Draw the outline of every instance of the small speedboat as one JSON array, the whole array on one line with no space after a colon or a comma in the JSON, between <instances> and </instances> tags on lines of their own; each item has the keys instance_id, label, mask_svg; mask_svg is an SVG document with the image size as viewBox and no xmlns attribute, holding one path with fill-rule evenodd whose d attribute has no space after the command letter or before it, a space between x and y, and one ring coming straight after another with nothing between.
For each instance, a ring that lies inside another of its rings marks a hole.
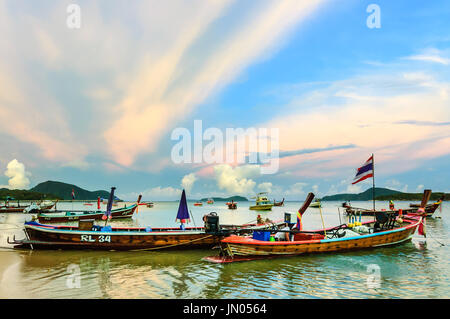
<instances>
[{"instance_id":1,"label":"small speedboat","mask_svg":"<svg viewBox=\"0 0 450 319\"><path fill-rule=\"evenodd\" d=\"M312 203L311 202L310 207L315 208L321 208L321 203L319 199L317 199Z\"/></svg>"}]
</instances>

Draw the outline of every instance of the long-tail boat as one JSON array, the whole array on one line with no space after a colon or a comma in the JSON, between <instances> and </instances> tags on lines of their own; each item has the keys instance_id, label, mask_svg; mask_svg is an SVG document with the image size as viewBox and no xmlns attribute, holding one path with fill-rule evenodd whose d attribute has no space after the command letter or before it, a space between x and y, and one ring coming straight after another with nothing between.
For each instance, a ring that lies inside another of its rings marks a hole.
<instances>
[{"instance_id":1,"label":"long-tail boat","mask_svg":"<svg viewBox=\"0 0 450 319\"><path fill-rule=\"evenodd\" d=\"M265 229L278 229L284 225L283 221L266 224L224 225L219 225L219 217L214 212L204 216L205 227L185 227L183 222L179 228L159 228L143 227L137 228L104 226L94 225L94 220L80 220L78 226L52 225L44 225L33 221L25 223L24 228L26 238L22 240L8 239L8 243L14 244L15 248L50 249L83 249L106 250L148 250L171 249L186 249L212 247L219 243L221 239L233 233L245 233ZM177 216L180 221L186 220L189 215L184 189Z\"/></svg>"},{"instance_id":2,"label":"long-tail boat","mask_svg":"<svg viewBox=\"0 0 450 319\"><path fill-rule=\"evenodd\" d=\"M26 205L20 205L19 201L18 200L17 206L12 206L8 204L4 203L6 204L4 206L0 206L0 213L21 213L26 212L27 209L32 206L36 207L37 209L48 210L52 209L56 204L58 201L47 203L41 203Z\"/></svg>"},{"instance_id":3,"label":"long-tail boat","mask_svg":"<svg viewBox=\"0 0 450 319\"><path fill-rule=\"evenodd\" d=\"M352 227L344 224L331 228L313 231L291 230L285 230L293 235L293 240L284 240L278 241L269 239L270 236L260 236L261 232L254 232L253 236L242 236L232 235L223 239L220 244L220 256L205 257L204 260L217 263L226 263L284 256L294 256L309 253L337 252L388 246L402 243L411 239L418 226L423 223L425 216L417 215L406 216L399 218L393 214L389 214L385 212L376 212L374 221L364 222Z\"/></svg>"},{"instance_id":4,"label":"long-tail boat","mask_svg":"<svg viewBox=\"0 0 450 319\"><path fill-rule=\"evenodd\" d=\"M425 208L426 211L432 211L434 214L434 210L435 212L437 208L441 207L442 204L445 198L445 194L444 194L435 202L431 204L427 204ZM412 208L419 208L420 206L420 204L411 203L409 206Z\"/></svg>"},{"instance_id":5,"label":"long-tail boat","mask_svg":"<svg viewBox=\"0 0 450 319\"><path fill-rule=\"evenodd\" d=\"M234 210L237 209L237 203L232 200L233 201L229 202L226 203L228 207L228 209Z\"/></svg>"},{"instance_id":6,"label":"long-tail boat","mask_svg":"<svg viewBox=\"0 0 450 319\"><path fill-rule=\"evenodd\" d=\"M284 199L285 201L284 197L281 202L276 202L274 199L273 203L273 206L284 206Z\"/></svg>"},{"instance_id":7,"label":"long-tail boat","mask_svg":"<svg viewBox=\"0 0 450 319\"><path fill-rule=\"evenodd\" d=\"M344 202L342 206L345 210L343 211L348 215L374 216L377 212L381 212L392 213L398 215L400 210L401 209L387 210L378 210L374 211L373 209L362 208L354 207ZM424 209L427 217L431 217L440 206L442 202L443 201L428 205ZM409 208L401 208L403 214L416 214L418 206L414 206Z\"/></svg>"},{"instance_id":8,"label":"long-tail boat","mask_svg":"<svg viewBox=\"0 0 450 319\"><path fill-rule=\"evenodd\" d=\"M98 220L102 219L106 212L99 210L99 203L97 211L68 211L46 212L38 212L37 217L40 223L52 223L69 222L89 219ZM130 206L111 210L111 219L118 219L131 218L138 207L142 197L140 194L136 203Z\"/></svg>"}]
</instances>

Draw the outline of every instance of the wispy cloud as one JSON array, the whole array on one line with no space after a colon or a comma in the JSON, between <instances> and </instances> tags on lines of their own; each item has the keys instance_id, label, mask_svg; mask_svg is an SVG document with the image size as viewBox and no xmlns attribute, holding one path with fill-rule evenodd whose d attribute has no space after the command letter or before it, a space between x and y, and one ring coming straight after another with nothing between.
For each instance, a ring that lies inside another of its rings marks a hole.
<instances>
[{"instance_id":1,"label":"wispy cloud","mask_svg":"<svg viewBox=\"0 0 450 319\"><path fill-rule=\"evenodd\" d=\"M308 17L311 13L322 1L268 1L253 11L241 22L231 21L231 31L224 36L220 35L214 39L214 50L206 50L207 56L195 49L196 42L206 29L227 8L223 2L201 3L195 13L196 18L191 18L183 30L182 37L175 39L173 47L160 59L148 59L141 63L140 71L132 82L120 104L115 107L115 114L119 117L104 134L110 151L118 162L124 165L131 165L138 154L145 152L151 152L157 147L161 137L165 133L179 121L191 113L193 109L233 80L249 65L265 57L283 44L282 40L301 21ZM191 53L197 55L192 69L183 68L181 61L192 61Z\"/></svg>"},{"instance_id":2,"label":"wispy cloud","mask_svg":"<svg viewBox=\"0 0 450 319\"><path fill-rule=\"evenodd\" d=\"M448 120L450 116L449 109L450 83L439 79L437 74L430 72L426 76L421 72L408 73L402 70L394 71L389 66L385 72L379 70L373 75L359 76L336 82L299 97L294 96L287 107L291 112L260 125L279 128L281 149L290 150L286 155L301 153L305 149L316 150L318 145L347 145L352 147L338 147L327 152L307 152L302 157L291 156L281 157L280 164L281 170L288 170L298 177L321 178L342 174L343 168L348 167L348 174L353 174L354 169L368 154L376 153L378 163L384 163L382 173L390 171L402 172L415 168L424 160L449 154L450 148L446 147L448 143ZM409 153L408 164L404 160L404 153ZM406 117L421 120L405 120Z\"/></svg>"},{"instance_id":3,"label":"wispy cloud","mask_svg":"<svg viewBox=\"0 0 450 319\"><path fill-rule=\"evenodd\" d=\"M394 123L397 124L404 124L408 125L425 126L449 126L450 124L450 122L445 122L427 121L408 120L403 120L405 121L399 121Z\"/></svg>"},{"instance_id":4,"label":"wispy cloud","mask_svg":"<svg viewBox=\"0 0 450 319\"><path fill-rule=\"evenodd\" d=\"M425 53L413 55L405 57L405 59L419 61L427 62L436 63L444 65L449 65L450 63L450 58L444 56L445 53L437 49L433 48L432 49L428 49L423 52Z\"/></svg>"}]
</instances>

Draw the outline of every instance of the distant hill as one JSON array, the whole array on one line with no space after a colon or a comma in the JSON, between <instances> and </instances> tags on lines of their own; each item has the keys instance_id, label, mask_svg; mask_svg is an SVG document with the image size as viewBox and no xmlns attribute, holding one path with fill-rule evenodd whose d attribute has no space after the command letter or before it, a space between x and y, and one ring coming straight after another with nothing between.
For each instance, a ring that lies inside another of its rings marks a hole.
<instances>
[{"instance_id":1,"label":"distant hill","mask_svg":"<svg viewBox=\"0 0 450 319\"><path fill-rule=\"evenodd\" d=\"M36 191L22 190L16 189L12 190L4 188L0 189L0 200L4 200L8 198L12 198L15 200L36 200L40 199L51 200L62 199L62 198L58 196L53 194L37 192Z\"/></svg>"},{"instance_id":2,"label":"distant hill","mask_svg":"<svg viewBox=\"0 0 450 319\"><path fill-rule=\"evenodd\" d=\"M109 196L109 192L104 190L90 191L81 188L75 185L54 181L48 181L41 183L29 190L34 192L47 193L54 194L64 200L72 200L72 188L75 193L75 200L95 200L99 197L107 199Z\"/></svg>"},{"instance_id":3,"label":"distant hill","mask_svg":"<svg viewBox=\"0 0 450 319\"><path fill-rule=\"evenodd\" d=\"M405 193L385 188L375 188L375 199L378 200L421 200L423 196L423 193ZM372 200L372 188L370 188L365 191L361 193L357 194L340 194L328 196L324 196L321 201L359 201ZM430 200L435 200L441 197L444 193L435 192L437 193L432 193ZM450 198L450 194L446 194L446 199Z\"/></svg>"},{"instance_id":4,"label":"distant hill","mask_svg":"<svg viewBox=\"0 0 450 319\"><path fill-rule=\"evenodd\" d=\"M217 197L213 197L211 198L215 201L223 201L227 202L232 200L236 202L248 201L248 199L244 197L240 196L233 196L225 198ZM210 198L202 198L201 201L206 201Z\"/></svg>"}]
</instances>

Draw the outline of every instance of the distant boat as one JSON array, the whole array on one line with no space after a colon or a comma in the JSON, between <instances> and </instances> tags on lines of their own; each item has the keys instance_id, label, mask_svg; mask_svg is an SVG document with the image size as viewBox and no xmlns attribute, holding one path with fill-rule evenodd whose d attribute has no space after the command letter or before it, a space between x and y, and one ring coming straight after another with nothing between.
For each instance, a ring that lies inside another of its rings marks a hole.
<instances>
[{"instance_id":1,"label":"distant boat","mask_svg":"<svg viewBox=\"0 0 450 319\"><path fill-rule=\"evenodd\" d=\"M311 203L309 207L316 208L321 208L321 203L319 199L317 199L312 203Z\"/></svg>"},{"instance_id":2,"label":"distant boat","mask_svg":"<svg viewBox=\"0 0 450 319\"><path fill-rule=\"evenodd\" d=\"M62 212L40 213L39 212L37 217L40 223L45 223L66 222L82 220L88 219L93 220L101 220L105 213L104 211L83 211L79 212L75 211L64 211ZM132 206L111 210L111 219L127 218L131 218L138 205L136 204L130 205Z\"/></svg>"},{"instance_id":3,"label":"distant boat","mask_svg":"<svg viewBox=\"0 0 450 319\"><path fill-rule=\"evenodd\" d=\"M204 204L201 202L198 202L194 203L194 206L201 206Z\"/></svg>"},{"instance_id":4,"label":"distant boat","mask_svg":"<svg viewBox=\"0 0 450 319\"><path fill-rule=\"evenodd\" d=\"M98 210L96 211L47 211L42 211L38 212L37 217L40 223L48 222L47 223L76 221L89 219L94 220L100 220L105 215L105 211ZM114 219L131 218L140 202L142 196L140 195L138 198L137 202L130 206L117 209L111 211L111 218Z\"/></svg>"},{"instance_id":5,"label":"distant boat","mask_svg":"<svg viewBox=\"0 0 450 319\"><path fill-rule=\"evenodd\" d=\"M346 202L341 205L345 209L344 214L351 215L374 216L377 212L392 213L398 215L399 213L399 209L383 209L374 211L373 209L361 208L355 207ZM431 217L440 206L442 203L443 198L432 204L425 205L424 208L427 217ZM417 214L417 211L421 204L418 206L414 204L410 204L410 208L405 208L401 209L403 214ZM424 194L429 191L431 195L431 190L424 190Z\"/></svg>"},{"instance_id":6,"label":"distant boat","mask_svg":"<svg viewBox=\"0 0 450 319\"><path fill-rule=\"evenodd\" d=\"M214 204L214 200L211 198L207 200L207 204Z\"/></svg>"},{"instance_id":7,"label":"distant boat","mask_svg":"<svg viewBox=\"0 0 450 319\"><path fill-rule=\"evenodd\" d=\"M228 208L231 209L237 209L237 203L232 200L232 201L227 203Z\"/></svg>"},{"instance_id":8,"label":"distant boat","mask_svg":"<svg viewBox=\"0 0 450 319\"><path fill-rule=\"evenodd\" d=\"M54 201L56 202L40 202L40 203L22 206L18 202L17 206L11 206L8 204L4 206L0 206L0 213L27 213L32 209L45 210L49 210L53 208L56 204L59 201Z\"/></svg>"},{"instance_id":9,"label":"distant boat","mask_svg":"<svg viewBox=\"0 0 450 319\"><path fill-rule=\"evenodd\" d=\"M284 199L280 202L276 202L274 199L273 203L273 206L284 206L284 200L286 199L282 198Z\"/></svg>"},{"instance_id":10,"label":"distant boat","mask_svg":"<svg viewBox=\"0 0 450 319\"><path fill-rule=\"evenodd\" d=\"M267 194L266 192L262 192L257 194L255 205L249 207L250 210L271 210L273 205L268 199Z\"/></svg>"}]
</instances>

